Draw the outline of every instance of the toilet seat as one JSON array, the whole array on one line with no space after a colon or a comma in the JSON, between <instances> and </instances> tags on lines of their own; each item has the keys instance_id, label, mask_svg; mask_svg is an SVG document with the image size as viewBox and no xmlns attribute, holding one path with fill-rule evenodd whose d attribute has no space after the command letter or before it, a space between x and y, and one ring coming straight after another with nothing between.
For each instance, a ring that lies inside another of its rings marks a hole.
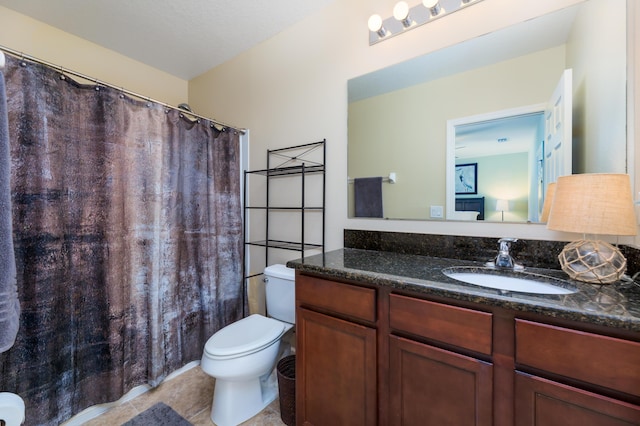
<instances>
[{"instance_id":1,"label":"toilet seat","mask_svg":"<svg viewBox=\"0 0 640 426\"><path fill-rule=\"evenodd\" d=\"M254 314L227 326L218 331L206 342L204 351L205 355L213 359L223 359L234 358L249 354L260 350L278 340L285 333L285 324L277 320L256 314Z\"/></svg>"}]
</instances>

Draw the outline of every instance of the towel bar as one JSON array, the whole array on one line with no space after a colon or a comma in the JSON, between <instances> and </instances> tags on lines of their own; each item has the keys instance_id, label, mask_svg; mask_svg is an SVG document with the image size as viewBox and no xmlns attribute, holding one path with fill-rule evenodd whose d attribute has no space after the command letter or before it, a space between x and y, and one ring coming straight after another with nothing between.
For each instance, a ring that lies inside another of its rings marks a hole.
<instances>
[{"instance_id":1,"label":"towel bar","mask_svg":"<svg viewBox=\"0 0 640 426\"><path fill-rule=\"evenodd\" d=\"M395 184L396 182L396 174L395 172L391 172L388 177L384 177L381 182ZM349 184L353 184L354 183L354 179L352 178L348 178L348 182Z\"/></svg>"}]
</instances>

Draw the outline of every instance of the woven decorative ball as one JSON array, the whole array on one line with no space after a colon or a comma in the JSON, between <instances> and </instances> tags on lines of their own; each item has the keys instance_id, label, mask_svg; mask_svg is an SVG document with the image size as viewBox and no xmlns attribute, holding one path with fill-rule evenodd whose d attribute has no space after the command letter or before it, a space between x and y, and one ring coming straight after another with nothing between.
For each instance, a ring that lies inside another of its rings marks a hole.
<instances>
[{"instance_id":1,"label":"woven decorative ball","mask_svg":"<svg viewBox=\"0 0 640 426\"><path fill-rule=\"evenodd\" d=\"M558 257L563 271L564 271L573 279L589 283L602 284L610 284L619 280L626 271L626 259L618 249L607 242L601 241L579 240L566 245Z\"/></svg>"}]
</instances>

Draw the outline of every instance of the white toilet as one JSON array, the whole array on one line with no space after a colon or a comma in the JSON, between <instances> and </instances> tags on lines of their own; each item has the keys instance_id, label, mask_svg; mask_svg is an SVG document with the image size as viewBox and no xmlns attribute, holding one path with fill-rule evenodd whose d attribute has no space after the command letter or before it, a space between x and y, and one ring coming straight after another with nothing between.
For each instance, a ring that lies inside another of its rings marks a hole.
<instances>
[{"instance_id":1,"label":"white toilet","mask_svg":"<svg viewBox=\"0 0 640 426\"><path fill-rule=\"evenodd\" d=\"M0 392L0 424L7 426L19 426L25 421L25 404L23 399L19 395L7 392Z\"/></svg>"},{"instance_id":2,"label":"white toilet","mask_svg":"<svg viewBox=\"0 0 640 426\"><path fill-rule=\"evenodd\" d=\"M274 368L279 351L281 338L285 332L292 328L295 321L295 277L294 270L278 263L264 269L267 312L269 317L253 314L225 327L214 334L206 343L201 363L202 370L216 379L213 400L211 419L217 426L235 426L253 417L273 401L277 395L277 383L269 378Z\"/></svg>"}]
</instances>

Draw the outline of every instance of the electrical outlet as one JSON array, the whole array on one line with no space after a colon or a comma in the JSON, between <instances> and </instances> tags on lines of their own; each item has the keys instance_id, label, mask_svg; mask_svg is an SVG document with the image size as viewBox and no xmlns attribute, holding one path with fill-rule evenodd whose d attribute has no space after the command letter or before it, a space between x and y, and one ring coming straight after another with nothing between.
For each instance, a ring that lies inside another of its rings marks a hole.
<instances>
[{"instance_id":1,"label":"electrical outlet","mask_svg":"<svg viewBox=\"0 0 640 426\"><path fill-rule=\"evenodd\" d=\"M430 217L433 218L443 218L443 206L430 206Z\"/></svg>"}]
</instances>

